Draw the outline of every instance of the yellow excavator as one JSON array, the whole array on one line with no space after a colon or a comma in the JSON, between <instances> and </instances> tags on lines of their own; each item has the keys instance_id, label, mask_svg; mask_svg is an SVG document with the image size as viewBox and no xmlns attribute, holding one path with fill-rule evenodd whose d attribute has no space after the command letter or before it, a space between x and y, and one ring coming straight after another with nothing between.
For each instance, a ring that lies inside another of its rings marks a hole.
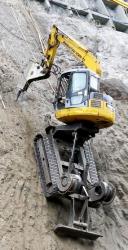
<instances>
[{"instance_id":1,"label":"yellow excavator","mask_svg":"<svg viewBox=\"0 0 128 250\"><path fill-rule=\"evenodd\" d=\"M112 126L115 120L115 111L113 105L113 99L109 95L100 92L100 84L101 68L99 60L85 47L53 25L51 32L49 36L47 48L44 53L44 57L41 63L35 65L30 70L28 79L23 89L19 91L18 96L23 92L27 90L30 84L34 81L49 78L54 67L54 61L58 47L62 44L69 48L72 53L82 62L84 67L78 67L69 70L63 73L59 76L55 96L54 105L56 118L63 123L56 126L48 126L44 132L36 135L34 141L34 147L41 183L45 197L48 199L62 199L65 204L69 209L69 220L65 226L63 223L55 226L55 232L59 235L91 239L95 240L102 235L90 230L89 208L96 208L103 204L108 204L112 202L115 196L115 190L114 186L99 177L91 148L90 139L94 137L99 130L105 128Z\"/></svg>"},{"instance_id":2,"label":"yellow excavator","mask_svg":"<svg viewBox=\"0 0 128 250\"><path fill-rule=\"evenodd\" d=\"M44 58L40 66L39 63L31 69L29 75L29 79L26 84L23 90L19 91L19 95L22 91L26 91L31 82L37 80L49 78L51 71L53 65L57 50L60 44L62 44L69 48L73 53L83 64L84 68L78 67L80 68L73 69L63 73L59 79L59 81L56 92L54 104L55 110L55 115L57 119L65 123L72 123L78 121L85 121L91 123L98 128L102 128L111 126L115 120L115 114L113 106L113 102L111 97L100 93L100 84L101 68L100 63L96 57L86 48L84 47L76 41L65 34L54 25L49 36L48 42L48 46L44 53Z\"/></svg>"}]
</instances>

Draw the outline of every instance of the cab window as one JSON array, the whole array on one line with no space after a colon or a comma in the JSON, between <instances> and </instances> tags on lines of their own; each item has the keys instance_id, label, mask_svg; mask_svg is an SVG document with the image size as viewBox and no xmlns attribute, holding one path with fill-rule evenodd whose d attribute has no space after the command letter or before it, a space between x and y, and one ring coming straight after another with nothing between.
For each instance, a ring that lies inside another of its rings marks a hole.
<instances>
[{"instance_id":1,"label":"cab window","mask_svg":"<svg viewBox=\"0 0 128 250\"><path fill-rule=\"evenodd\" d=\"M90 87L91 91L97 91L98 93L99 89L99 79L96 77L92 75L90 77Z\"/></svg>"},{"instance_id":2,"label":"cab window","mask_svg":"<svg viewBox=\"0 0 128 250\"><path fill-rule=\"evenodd\" d=\"M87 88L87 86L86 73L73 73L72 77L71 92L73 93L78 92L86 88Z\"/></svg>"}]
</instances>

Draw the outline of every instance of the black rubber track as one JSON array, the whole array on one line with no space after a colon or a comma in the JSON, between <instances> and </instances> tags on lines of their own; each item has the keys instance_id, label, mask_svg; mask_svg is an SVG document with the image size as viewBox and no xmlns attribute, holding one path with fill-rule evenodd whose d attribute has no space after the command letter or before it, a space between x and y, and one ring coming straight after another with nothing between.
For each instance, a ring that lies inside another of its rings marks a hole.
<instances>
[{"instance_id":1,"label":"black rubber track","mask_svg":"<svg viewBox=\"0 0 128 250\"><path fill-rule=\"evenodd\" d=\"M49 198L55 196L57 196L58 190L57 182L58 182L59 175L58 166L54 150L51 136L49 135L43 134L37 134L34 140L34 145L35 155L38 167L40 179L41 179L41 184L45 197ZM44 161L45 161L51 180L52 184L50 188L46 185L46 183L44 171Z\"/></svg>"}]
</instances>

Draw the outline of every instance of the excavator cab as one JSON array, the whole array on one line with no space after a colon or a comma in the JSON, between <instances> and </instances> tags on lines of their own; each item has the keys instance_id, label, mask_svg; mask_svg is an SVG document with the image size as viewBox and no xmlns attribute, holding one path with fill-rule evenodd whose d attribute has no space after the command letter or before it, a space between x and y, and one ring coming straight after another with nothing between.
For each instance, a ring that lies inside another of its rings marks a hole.
<instances>
[{"instance_id":1,"label":"excavator cab","mask_svg":"<svg viewBox=\"0 0 128 250\"><path fill-rule=\"evenodd\" d=\"M73 69L62 74L58 81L58 84L56 92L54 105L55 111L55 115L57 119L67 124L72 123L78 121L78 122L89 123L96 126L98 129L111 126L114 122L115 116L114 108L112 108L112 98L107 95L100 92L100 85L99 76L93 72L87 69L83 68L79 68L77 69ZM110 98L111 100L111 106L110 103Z\"/></svg>"},{"instance_id":2,"label":"excavator cab","mask_svg":"<svg viewBox=\"0 0 128 250\"><path fill-rule=\"evenodd\" d=\"M80 70L75 69L70 71L69 71L62 74L59 80L59 81L56 98L56 105L57 109L61 109L63 107L68 108L72 107L76 107L87 106L87 101L90 97L90 93L93 92L99 92L99 77L95 74L88 70L84 69L78 69Z\"/></svg>"}]
</instances>

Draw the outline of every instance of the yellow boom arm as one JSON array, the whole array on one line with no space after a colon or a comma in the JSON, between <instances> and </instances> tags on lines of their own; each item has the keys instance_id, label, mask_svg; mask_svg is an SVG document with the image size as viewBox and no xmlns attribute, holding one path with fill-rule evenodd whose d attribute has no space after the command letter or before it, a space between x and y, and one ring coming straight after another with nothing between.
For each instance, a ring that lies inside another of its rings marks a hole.
<instances>
[{"instance_id":1,"label":"yellow boom arm","mask_svg":"<svg viewBox=\"0 0 128 250\"><path fill-rule=\"evenodd\" d=\"M123 7L128 9L128 2L126 2L123 0L107 0L109 1L117 3L117 4L122 6Z\"/></svg>"},{"instance_id":2,"label":"yellow boom arm","mask_svg":"<svg viewBox=\"0 0 128 250\"><path fill-rule=\"evenodd\" d=\"M88 68L94 72L99 75L101 75L101 69L99 60L85 47L83 46L78 42L72 38L68 36L60 30L54 25L53 26L51 32L49 36L48 42L48 46L45 52L44 56L46 59L46 61L44 63L47 70L50 70L53 64L54 59L56 55L57 49L60 44L63 44L68 47L79 60L82 61L85 67Z\"/></svg>"},{"instance_id":3,"label":"yellow boom arm","mask_svg":"<svg viewBox=\"0 0 128 250\"><path fill-rule=\"evenodd\" d=\"M22 92L27 91L28 88L30 84L34 81L48 78L50 76L50 72L53 65L57 50L57 49L61 43L68 47L79 60L83 63L85 67L91 70L100 76L101 76L101 68L99 60L85 47L83 46L78 42L72 38L68 36L60 30L54 25L53 25L48 41L48 46L46 50L44 52L44 58L39 66L39 64L34 65L31 69L26 83L23 88L18 93L17 98L17 100L21 93Z\"/></svg>"}]
</instances>

